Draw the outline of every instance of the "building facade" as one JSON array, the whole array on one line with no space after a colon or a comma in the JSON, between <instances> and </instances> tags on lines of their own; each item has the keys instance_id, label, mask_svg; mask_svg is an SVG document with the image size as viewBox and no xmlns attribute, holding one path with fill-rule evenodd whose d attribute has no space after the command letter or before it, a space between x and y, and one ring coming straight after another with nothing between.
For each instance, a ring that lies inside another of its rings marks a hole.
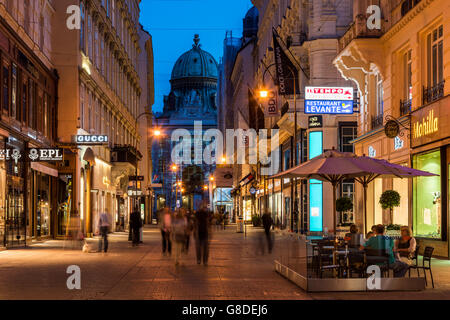
<instances>
[{"instance_id":1,"label":"building facade","mask_svg":"<svg viewBox=\"0 0 450 320\"><path fill-rule=\"evenodd\" d=\"M449 84L450 79L449 34L448 30L450 21L448 1L395 1L381 1L381 24L379 29L368 28L367 20L370 16L366 12L371 1L355 1L353 24L339 42L339 53L334 62L344 78L354 81L361 96L361 112L358 118L358 138L354 140L355 150L358 155L364 154L410 167L436 173L436 177L422 177L411 179L378 179L368 187L368 225L381 223L407 225L411 227L422 248L429 244L435 248L434 254L449 258L448 233L448 190L449 154L448 109L450 89ZM395 209L392 222L387 211L383 211L378 202L381 192L393 189L401 194L401 205ZM397 136L390 138L385 134L384 127L389 120L398 122L400 130ZM357 189L357 212L361 212L362 200L362 190ZM356 220L361 226L363 217L359 215Z\"/></svg>"},{"instance_id":2,"label":"building facade","mask_svg":"<svg viewBox=\"0 0 450 320\"><path fill-rule=\"evenodd\" d=\"M138 117L142 108L143 90L138 69L138 60L141 52L151 50L151 46L140 47L139 0L117 1L79 1L81 17L80 30L68 30L66 10L72 1L63 0L54 2L56 13L54 17L53 45L54 53L52 58L59 74L58 97L59 101L58 118L58 144L66 150L64 163L59 168L61 188L66 190L65 194L61 191L61 201L58 207L59 236L66 235L67 226L78 220L80 227L88 236L97 231L98 214L107 210L113 223L112 230L124 230L128 225L128 217L131 210L139 204L141 194L129 177L139 174L137 167L142 155L138 150L141 137L138 128ZM90 141L81 144L75 137ZM150 94L151 88L146 88L146 94Z\"/></svg>"},{"instance_id":3,"label":"building facade","mask_svg":"<svg viewBox=\"0 0 450 320\"><path fill-rule=\"evenodd\" d=\"M204 189L210 180L216 164L215 158L205 162L203 151L211 143L211 139L203 139L206 131L217 128L217 110L216 101L218 74L218 64L212 55L201 48L199 35L195 35L194 42L192 49L182 54L173 67L171 78L171 91L168 96L164 96L164 109L162 114L156 115L155 126L163 131L161 137L153 144L154 182L162 184L162 188L156 190L156 209L166 206L173 208L182 206L193 210L197 209L211 190Z\"/></svg>"},{"instance_id":4,"label":"building facade","mask_svg":"<svg viewBox=\"0 0 450 320\"><path fill-rule=\"evenodd\" d=\"M44 239L53 236L57 231L57 218L56 211L58 176L57 161L44 161L32 162L28 156L33 149L42 148L54 148L57 137L56 127L57 121L57 86L58 78L51 60L53 48L50 39L52 28L50 23L56 11L50 1L0 1L0 46L1 84L0 147L2 151L0 157L0 247L9 247L26 244L27 241Z\"/></svg>"},{"instance_id":5,"label":"building facade","mask_svg":"<svg viewBox=\"0 0 450 320\"><path fill-rule=\"evenodd\" d=\"M235 94L247 110L247 118L253 121L235 121L235 128L252 129L267 129L269 138L279 142L279 148L268 151L279 153L279 170L283 171L319 155L325 150L335 148L342 151L353 151L353 146L349 141L356 137L356 115L305 114L305 86L324 87L353 87L354 84L341 78L339 73L335 70L332 61L337 52L339 39L346 31L352 20L352 1L340 1L338 5L332 2L310 1L293 1L254 0L254 5L259 17L252 49L242 48L249 51L243 63L236 59L234 74L237 80L239 74L252 73L252 80L235 81ZM277 227L293 231L308 232L320 232L333 229L332 196L332 186L318 181L303 181L288 179L270 179L266 176L261 175L261 163L255 165L244 165L239 167L235 180L237 205L240 211L247 218L255 213L270 212ZM279 35L278 39L283 45L287 55L298 70L298 86L300 91L293 95L279 96L275 75L276 75L273 38L274 30ZM267 114L267 99L259 97L259 91L274 92L276 99L278 114ZM341 196L353 197L354 181L346 181L338 189ZM353 221L352 214L336 218L340 225L347 225ZM250 174L256 180L243 186ZM320 125L310 125L315 118ZM259 121L263 118L263 126Z\"/></svg>"}]
</instances>

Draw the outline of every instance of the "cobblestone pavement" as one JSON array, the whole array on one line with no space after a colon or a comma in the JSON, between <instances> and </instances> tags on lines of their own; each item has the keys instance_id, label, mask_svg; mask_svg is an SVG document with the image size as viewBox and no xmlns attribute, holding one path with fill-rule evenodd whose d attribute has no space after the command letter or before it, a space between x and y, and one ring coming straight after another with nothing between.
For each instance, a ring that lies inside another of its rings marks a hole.
<instances>
[{"instance_id":1,"label":"cobblestone pavement","mask_svg":"<svg viewBox=\"0 0 450 320\"><path fill-rule=\"evenodd\" d=\"M99 253L82 253L80 249L72 249L69 243L61 241L50 241L27 248L0 251L0 299L171 299L218 299L222 300L235 299L273 299L278 300L301 299L390 299L398 298L419 299L431 298L435 299L450 298L450 262L433 260L433 267L437 288L418 293L346 293L308 294L275 272L273 261L276 254L263 254L258 250L261 231L250 229L247 235L236 233L234 227L227 230L215 232L211 244L209 266L196 265L193 241L188 255L184 256L180 266L175 266L172 258L161 255L160 232L156 229L147 229L144 233L144 244L133 248L127 240L127 234L114 234L110 236L110 250L107 254ZM66 284L67 277L66 270L69 265L78 265L81 269L81 290L68 290ZM280 241L275 244L274 252L284 244Z\"/></svg>"}]
</instances>

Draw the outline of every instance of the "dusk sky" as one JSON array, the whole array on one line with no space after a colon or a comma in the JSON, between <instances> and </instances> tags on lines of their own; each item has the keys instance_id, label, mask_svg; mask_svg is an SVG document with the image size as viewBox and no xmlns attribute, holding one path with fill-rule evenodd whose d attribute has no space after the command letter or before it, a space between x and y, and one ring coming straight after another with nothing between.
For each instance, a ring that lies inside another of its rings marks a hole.
<instances>
[{"instance_id":1,"label":"dusk sky","mask_svg":"<svg viewBox=\"0 0 450 320\"><path fill-rule=\"evenodd\" d=\"M170 94L170 77L173 66L180 55L192 48L194 34L198 33L201 39L200 43L203 49L211 53L216 59L218 63L223 54L223 41L227 30L232 30L234 37L241 37L243 18L252 5L250 0L142 0L141 5L141 23L148 32L152 35L153 39L155 78L155 90L156 100L152 110L156 113L163 110L163 96Z\"/></svg>"}]
</instances>

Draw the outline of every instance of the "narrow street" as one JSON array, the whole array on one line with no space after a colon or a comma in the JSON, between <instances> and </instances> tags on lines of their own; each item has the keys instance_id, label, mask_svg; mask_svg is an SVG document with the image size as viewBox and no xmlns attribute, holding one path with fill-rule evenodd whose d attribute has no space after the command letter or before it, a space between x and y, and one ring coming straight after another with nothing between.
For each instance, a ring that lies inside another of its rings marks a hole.
<instances>
[{"instance_id":1,"label":"narrow street","mask_svg":"<svg viewBox=\"0 0 450 320\"><path fill-rule=\"evenodd\" d=\"M247 237L243 234L236 234L234 226L225 231L216 231L212 240L210 263L206 266L196 264L194 247L190 248L189 255L184 258L181 266L175 267L173 259L161 255L160 232L154 228L145 230L144 237L145 243L134 249L127 240L127 234L114 234L110 236L110 251L106 255L101 253L83 253L79 250L70 250L70 244L62 241L50 241L34 245L30 248L9 250L0 252L0 299L102 299L139 300L146 299L183 300L187 299L198 300L225 300L242 299L246 300L271 299L278 300L307 299L444 299L450 296L450 283L443 279L450 279L448 261L433 260L436 289L429 288L426 292L416 293L349 293L308 294L275 272L273 262L278 248L283 245L283 241L277 241L272 255L262 255L258 250L260 229L249 228ZM67 290L66 283L68 276L65 271L69 265L78 265L81 270L81 290Z\"/></svg>"}]
</instances>

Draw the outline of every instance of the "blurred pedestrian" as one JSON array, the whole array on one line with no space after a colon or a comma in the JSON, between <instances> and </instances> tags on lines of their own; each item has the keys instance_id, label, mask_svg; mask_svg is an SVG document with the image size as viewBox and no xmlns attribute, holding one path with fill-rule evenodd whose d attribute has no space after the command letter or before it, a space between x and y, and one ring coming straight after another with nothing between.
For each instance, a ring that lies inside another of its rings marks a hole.
<instances>
[{"instance_id":1,"label":"blurred pedestrian","mask_svg":"<svg viewBox=\"0 0 450 320\"><path fill-rule=\"evenodd\" d=\"M273 252L272 251L273 245L273 241L272 236L270 231L273 225L273 220L271 216L268 212L267 212L263 214L262 219L264 230L267 242L269 253Z\"/></svg>"},{"instance_id":2,"label":"blurred pedestrian","mask_svg":"<svg viewBox=\"0 0 450 320\"><path fill-rule=\"evenodd\" d=\"M191 235L194 229L193 218L190 212L191 211L185 211L186 229L186 236L184 252L187 254L189 252L189 248Z\"/></svg>"},{"instance_id":3,"label":"blurred pedestrian","mask_svg":"<svg viewBox=\"0 0 450 320\"><path fill-rule=\"evenodd\" d=\"M159 220L160 221L160 225L162 241L162 251L163 255L166 255L166 250L170 256L172 249L172 245L170 235L172 220L172 215L170 209L166 207L161 212Z\"/></svg>"},{"instance_id":4,"label":"blurred pedestrian","mask_svg":"<svg viewBox=\"0 0 450 320\"><path fill-rule=\"evenodd\" d=\"M211 218L207 208L206 204L203 204L200 210L196 213L195 220L195 232L196 248L197 264L201 264L202 260L204 265L208 264L209 249L210 227L210 222Z\"/></svg>"},{"instance_id":5,"label":"blurred pedestrian","mask_svg":"<svg viewBox=\"0 0 450 320\"><path fill-rule=\"evenodd\" d=\"M99 241L98 253L102 251L102 248L105 253L106 253L108 249L108 233L110 225L108 210L106 207L104 211L99 215L98 226L99 230L98 231L101 236L101 238Z\"/></svg>"},{"instance_id":6,"label":"blurred pedestrian","mask_svg":"<svg viewBox=\"0 0 450 320\"><path fill-rule=\"evenodd\" d=\"M182 210L178 210L175 215L175 217L172 222L172 237L174 245L175 255L175 265L179 265L179 260L182 252L185 247L186 237L186 231L187 227L186 220L183 214Z\"/></svg>"},{"instance_id":7,"label":"blurred pedestrian","mask_svg":"<svg viewBox=\"0 0 450 320\"><path fill-rule=\"evenodd\" d=\"M133 247L139 245L140 239L140 228L142 227L142 223L141 214L138 207L136 207L132 213L130 215L130 228L132 232L132 243Z\"/></svg>"}]
</instances>

